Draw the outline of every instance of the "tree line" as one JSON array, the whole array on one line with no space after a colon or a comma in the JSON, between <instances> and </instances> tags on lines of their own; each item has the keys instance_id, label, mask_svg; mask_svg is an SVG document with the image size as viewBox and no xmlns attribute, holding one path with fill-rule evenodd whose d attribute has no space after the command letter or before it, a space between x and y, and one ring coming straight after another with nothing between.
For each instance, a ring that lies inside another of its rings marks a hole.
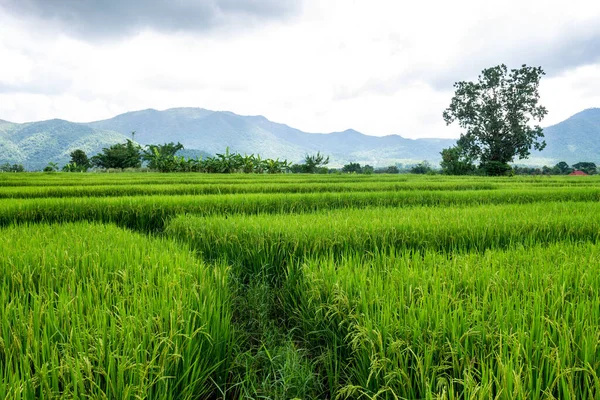
<instances>
[{"instance_id":1,"label":"tree line","mask_svg":"<svg viewBox=\"0 0 600 400\"><path fill-rule=\"evenodd\" d=\"M143 147L129 139L124 143L118 143L102 149L100 153L90 157L81 149L77 149L70 153L70 161L62 168L62 172L86 172L90 169L109 170L114 169L121 170L142 168L142 165L151 170L162 172L193 172L216 173L261 173L273 174L289 172L318 173L327 172L326 166L329 162L329 158L319 153L305 156L304 162L300 164L294 164L285 160L266 158L253 154L249 155L232 152L227 147L225 152L203 158L187 158L177 154L185 147L180 143L166 143L161 145L151 144ZM44 172L55 172L59 170L58 165L51 162L44 168ZM14 170L11 165L10 172L18 172Z\"/></svg>"},{"instance_id":2,"label":"tree line","mask_svg":"<svg viewBox=\"0 0 600 400\"><path fill-rule=\"evenodd\" d=\"M148 169L161 172L193 172L216 173L266 173L270 174L283 173L306 173L315 174L338 173L353 173L362 174L385 173L392 174L403 173L426 173L432 171L429 163L425 161L416 165L407 167L402 169L395 165L382 168L375 168L370 165L364 165L354 162L344 165L341 169L328 167L330 157L320 153L306 155L302 163L295 164L284 160L263 158L259 155L249 155L232 152L227 147L225 152L204 158L186 158L176 154L185 148L181 143L168 143L161 145L148 145L144 148L127 139L126 143L116 144L103 149L101 153L89 158L84 151L77 149L70 154L71 161L61 169L65 172L85 172L92 168L107 170L112 169L138 169L145 165ZM45 172L59 171L56 164L50 163Z\"/></svg>"},{"instance_id":3,"label":"tree line","mask_svg":"<svg viewBox=\"0 0 600 400\"><path fill-rule=\"evenodd\" d=\"M562 161L552 167L544 166L540 168L515 166L513 169L515 175L568 175L576 171L581 171L589 175L594 175L600 172L596 164L592 162L579 162L569 166L566 162Z\"/></svg>"}]
</instances>

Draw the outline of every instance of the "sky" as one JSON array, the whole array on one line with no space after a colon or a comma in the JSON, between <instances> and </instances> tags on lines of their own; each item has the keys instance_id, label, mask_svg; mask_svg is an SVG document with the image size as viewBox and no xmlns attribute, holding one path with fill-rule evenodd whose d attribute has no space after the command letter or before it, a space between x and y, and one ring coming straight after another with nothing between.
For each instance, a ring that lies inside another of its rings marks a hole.
<instances>
[{"instance_id":1,"label":"sky","mask_svg":"<svg viewBox=\"0 0 600 400\"><path fill-rule=\"evenodd\" d=\"M396 134L409 138L435 137L448 138L460 135L458 126L446 126L441 114L451 101L455 81L475 80L482 69L503 63L514 69L522 65L541 66L546 73L540 84L541 104L550 110L542 125L553 125L584 109L600 106L600 0L462 0L446 1L354 0L0 0L0 119L21 122L60 118L80 123L109 118L124 112L150 108L194 107L230 111L244 115L260 115L308 132L333 132L351 128L374 136Z\"/></svg>"}]
</instances>

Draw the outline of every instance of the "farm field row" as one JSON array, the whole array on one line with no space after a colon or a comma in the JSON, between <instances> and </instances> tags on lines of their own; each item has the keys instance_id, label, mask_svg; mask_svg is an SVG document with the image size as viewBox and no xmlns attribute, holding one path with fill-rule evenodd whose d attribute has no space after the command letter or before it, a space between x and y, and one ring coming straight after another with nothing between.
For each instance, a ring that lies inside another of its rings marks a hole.
<instances>
[{"instance_id":1,"label":"farm field row","mask_svg":"<svg viewBox=\"0 0 600 400\"><path fill-rule=\"evenodd\" d=\"M226 259L256 269L266 266L284 266L291 261L317 256L339 257L354 253L361 254L365 257L374 253L433 250L441 254L455 254L469 252L482 252L486 250L562 242L596 242L600 240L600 202L543 202L545 203L491 205L467 207L414 207L402 209L387 207L330 210L305 214L278 214L213 216L178 216L166 226L165 235L187 241L206 260Z\"/></svg>"},{"instance_id":2,"label":"farm field row","mask_svg":"<svg viewBox=\"0 0 600 400\"><path fill-rule=\"evenodd\" d=\"M16 187L20 188L27 187L76 187L99 186L162 185L202 185L225 184L232 185L283 184L314 184L323 183L332 184L357 182L368 183L404 183L417 186L420 184L426 186L441 184L476 185L486 185L491 188L539 186L598 186L600 182L600 176L590 176L583 179L563 176L523 176L490 178L474 176L447 176L443 175L429 176L406 174L376 174L372 175L354 174L330 174L318 175L296 174L284 174L266 175L244 174L158 173L0 173L0 188Z\"/></svg>"},{"instance_id":3,"label":"farm field row","mask_svg":"<svg viewBox=\"0 0 600 400\"><path fill-rule=\"evenodd\" d=\"M196 195L219 194L272 193L308 193L331 192L403 191L444 190L491 190L497 188L489 183L463 183L453 182L431 183L419 182L415 183L403 182L372 182L347 182L331 183L309 182L287 183L236 183L232 184L214 183L192 184L152 184L111 185L77 186L50 186L0 187L0 199L7 198L51 198L74 197L107 197L153 195Z\"/></svg>"},{"instance_id":4,"label":"farm field row","mask_svg":"<svg viewBox=\"0 0 600 400\"><path fill-rule=\"evenodd\" d=\"M283 176L114 174L116 185L95 174L80 174L62 189L53 175L27 174L21 187L12 177L0 185L0 193L45 193L49 197L0 199L0 301L0 398L239 399L337 398L342 399L489 399L599 398L600 392L600 180L557 178L545 180L384 176L297 176L286 182ZM159 195L142 192L130 196L83 195L84 191L125 190L129 188L166 190ZM177 194L181 187L229 187L240 191L226 194ZM83 194L60 198L60 189Z\"/></svg>"},{"instance_id":5,"label":"farm field row","mask_svg":"<svg viewBox=\"0 0 600 400\"><path fill-rule=\"evenodd\" d=\"M390 207L405 208L418 206L445 207L505 204L521 204L555 202L600 202L600 187L578 187L574 188L547 188L488 190L467 190L453 191L429 190L364 192L283 193L261 193L210 195L170 195L103 197L45 198L37 199L0 199L0 226L16 223L31 222L72 222L84 220L115 223L122 226L142 231L160 231L171 218L181 214L194 214L205 215L307 213L322 210L373 207Z\"/></svg>"},{"instance_id":6,"label":"farm field row","mask_svg":"<svg viewBox=\"0 0 600 400\"><path fill-rule=\"evenodd\" d=\"M0 187L0 199L55 198L78 197L111 197L134 196L167 195L171 196L184 195L241 194L262 193L266 194L285 193L322 193L386 191L442 191L481 190L485 191L498 190L532 189L549 190L570 190L574 188L587 189L597 189L591 185L564 186L557 183L546 182L542 184L538 183L530 183L517 186L494 184L487 182L424 182L420 181L408 182L366 181L364 182L306 182L284 183L273 182L255 183L242 183L164 184L99 185L77 186L28 186L20 187L10 186Z\"/></svg>"}]
</instances>

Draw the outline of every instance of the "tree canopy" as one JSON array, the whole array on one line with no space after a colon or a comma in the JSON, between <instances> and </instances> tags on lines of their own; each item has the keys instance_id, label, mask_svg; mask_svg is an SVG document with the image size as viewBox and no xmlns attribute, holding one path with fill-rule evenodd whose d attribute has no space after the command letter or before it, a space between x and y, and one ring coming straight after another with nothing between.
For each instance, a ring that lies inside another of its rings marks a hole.
<instances>
[{"instance_id":1,"label":"tree canopy","mask_svg":"<svg viewBox=\"0 0 600 400\"><path fill-rule=\"evenodd\" d=\"M577 170L583 171L589 175L592 175L597 173L597 167L595 163L591 162L579 162L575 164L573 164L573 168Z\"/></svg>"},{"instance_id":2,"label":"tree canopy","mask_svg":"<svg viewBox=\"0 0 600 400\"><path fill-rule=\"evenodd\" d=\"M25 172L25 169L22 164L11 164L7 162L1 165L0 166L0 172Z\"/></svg>"},{"instance_id":3,"label":"tree canopy","mask_svg":"<svg viewBox=\"0 0 600 400\"><path fill-rule=\"evenodd\" d=\"M70 153L70 158L71 156L70 162L63 167L63 171L68 172L85 172L92 166L90 161L87 155L84 151L80 149L76 149Z\"/></svg>"},{"instance_id":4,"label":"tree canopy","mask_svg":"<svg viewBox=\"0 0 600 400\"><path fill-rule=\"evenodd\" d=\"M449 125L456 121L464 130L457 144L467 158L479 160L480 166L490 175L502 173L515 158L521 159L529 157L532 147L539 151L545 147L542 128L538 125L532 125L532 121L540 122L547 113L547 109L539 104L539 82L544 73L541 67L529 67L525 65L518 69L508 70L505 64L491 68L484 69L476 82L461 81L454 84L456 90L450 105L443 113L444 120Z\"/></svg>"},{"instance_id":5,"label":"tree canopy","mask_svg":"<svg viewBox=\"0 0 600 400\"><path fill-rule=\"evenodd\" d=\"M420 163L413 166L410 170L411 173L416 174L427 174L434 173L433 169L428 161L425 160Z\"/></svg>"},{"instance_id":6,"label":"tree canopy","mask_svg":"<svg viewBox=\"0 0 600 400\"><path fill-rule=\"evenodd\" d=\"M177 164L179 160L176 155L177 152L184 149L184 146L179 142L176 144L171 142L160 145L149 144L142 154L142 159L147 162L148 168L165 172L173 170L175 165Z\"/></svg>"},{"instance_id":7,"label":"tree canopy","mask_svg":"<svg viewBox=\"0 0 600 400\"><path fill-rule=\"evenodd\" d=\"M103 148L102 152L92 157L91 162L94 166L107 169L112 168L120 169L131 168L137 168L141 167L141 161L140 146L136 144L128 138L126 143L121 143L115 144L107 148Z\"/></svg>"},{"instance_id":8,"label":"tree canopy","mask_svg":"<svg viewBox=\"0 0 600 400\"><path fill-rule=\"evenodd\" d=\"M457 145L443 150L441 151L442 160L440 163L443 173L449 175L465 175L473 173L475 171L475 167L472 161L461 147Z\"/></svg>"},{"instance_id":9,"label":"tree canopy","mask_svg":"<svg viewBox=\"0 0 600 400\"><path fill-rule=\"evenodd\" d=\"M326 173L327 171L326 165L329 163L329 156L325 157L324 155L319 152L311 155L305 154L304 164L296 164L291 167L292 172L307 173Z\"/></svg>"},{"instance_id":10,"label":"tree canopy","mask_svg":"<svg viewBox=\"0 0 600 400\"><path fill-rule=\"evenodd\" d=\"M358 163L350 162L349 164L345 164L342 169L342 172L347 173L361 173L362 171L362 166Z\"/></svg>"}]
</instances>

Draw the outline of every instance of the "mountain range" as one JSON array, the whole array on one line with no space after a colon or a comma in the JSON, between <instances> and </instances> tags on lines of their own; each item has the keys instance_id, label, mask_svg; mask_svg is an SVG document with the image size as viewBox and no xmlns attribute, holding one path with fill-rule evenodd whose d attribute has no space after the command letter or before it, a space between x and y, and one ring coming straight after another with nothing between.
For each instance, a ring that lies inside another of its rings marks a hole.
<instances>
[{"instance_id":1,"label":"mountain range","mask_svg":"<svg viewBox=\"0 0 600 400\"><path fill-rule=\"evenodd\" d=\"M286 159L293 162L300 162L305 155L320 152L330 156L331 166L340 166L348 162L357 162L377 166L387 166L399 163L410 164L426 160L436 165L440 160L440 150L454 144L456 139L407 139L397 135L379 137L367 135L353 130L325 134L304 132L287 125L273 122L262 116L243 116L227 111L212 111L200 108L175 108L162 111L152 109L130 112L105 120L86 123L76 123L58 119L20 124L0 120L0 163L20 163L30 170L40 170L51 161L64 166L69 160L69 153L76 149L82 149L90 156L115 143L121 143L133 136L134 140L142 145L180 142L185 146L187 157L224 152L227 147L233 152L249 154L259 154L263 157ZM592 108L581 112L560 123L543 129L547 146L542 152L533 152L531 158L517 162L528 165L553 165L562 160L570 164L582 161L600 162L600 108Z\"/></svg>"}]
</instances>

